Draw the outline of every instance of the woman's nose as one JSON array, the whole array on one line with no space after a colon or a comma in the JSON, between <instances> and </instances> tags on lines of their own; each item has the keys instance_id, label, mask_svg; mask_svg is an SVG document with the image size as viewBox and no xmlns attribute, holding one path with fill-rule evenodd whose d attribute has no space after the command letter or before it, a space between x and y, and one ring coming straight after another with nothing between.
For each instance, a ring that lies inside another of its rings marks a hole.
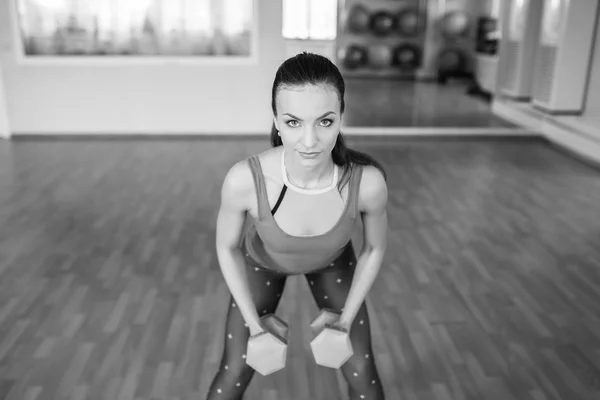
<instances>
[{"instance_id":1,"label":"woman's nose","mask_svg":"<svg viewBox=\"0 0 600 400\"><path fill-rule=\"evenodd\" d=\"M313 148L317 141L317 139L316 130L312 127L307 127L304 132L303 138L302 142L306 149L308 150Z\"/></svg>"}]
</instances>

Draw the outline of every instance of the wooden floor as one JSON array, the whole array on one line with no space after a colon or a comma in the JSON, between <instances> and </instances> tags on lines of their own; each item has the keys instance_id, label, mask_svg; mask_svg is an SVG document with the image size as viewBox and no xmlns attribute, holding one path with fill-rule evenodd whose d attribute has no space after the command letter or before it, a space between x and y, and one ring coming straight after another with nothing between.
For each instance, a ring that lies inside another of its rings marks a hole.
<instances>
[{"instance_id":1,"label":"wooden floor","mask_svg":"<svg viewBox=\"0 0 600 400\"><path fill-rule=\"evenodd\" d=\"M266 140L124 141L0 141L0 400L73 400L202 399L219 362L228 293L217 264L214 248L214 227L221 181L231 163L268 146ZM405 141L390 139L349 142L381 159L389 173L389 245L383 269L369 297L375 351L389 400L600 400L600 174L539 140ZM341 400L338 377L333 371L315 365L308 350L309 322L318 311L302 278L293 277L285 291L279 313L292 324L288 368L266 378L255 376L247 400Z\"/></svg>"}]
</instances>

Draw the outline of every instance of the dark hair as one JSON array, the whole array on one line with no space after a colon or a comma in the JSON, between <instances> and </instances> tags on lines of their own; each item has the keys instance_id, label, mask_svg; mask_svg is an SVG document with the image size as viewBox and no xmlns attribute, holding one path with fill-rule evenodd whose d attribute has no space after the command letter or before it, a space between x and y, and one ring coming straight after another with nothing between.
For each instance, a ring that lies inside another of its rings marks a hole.
<instances>
[{"instance_id":1,"label":"dark hair","mask_svg":"<svg viewBox=\"0 0 600 400\"><path fill-rule=\"evenodd\" d=\"M345 82L338 68L327 57L307 52L303 52L284 61L277 70L272 88L272 108L274 115L277 115L276 104L276 98L280 89L285 86L292 87L307 85L330 85L336 90L340 100L341 112L345 111ZM378 168L387 181L387 176L383 167L372 157L364 153L348 148L340 131L332 152L332 156L334 163L344 168L344 172L340 180L340 189L346 183L350 176L351 171L354 165L369 165ZM270 136L270 142L273 147L281 146L282 142L274 123L273 123Z\"/></svg>"}]
</instances>

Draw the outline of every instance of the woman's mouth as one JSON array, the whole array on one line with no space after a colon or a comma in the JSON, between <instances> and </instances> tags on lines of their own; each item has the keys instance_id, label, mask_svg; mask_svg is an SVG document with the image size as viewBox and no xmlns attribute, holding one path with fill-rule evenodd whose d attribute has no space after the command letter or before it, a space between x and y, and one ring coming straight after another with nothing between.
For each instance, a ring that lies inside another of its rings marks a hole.
<instances>
[{"instance_id":1,"label":"woman's mouth","mask_svg":"<svg viewBox=\"0 0 600 400\"><path fill-rule=\"evenodd\" d=\"M304 158L314 158L319 155L319 152L299 152L300 155Z\"/></svg>"}]
</instances>

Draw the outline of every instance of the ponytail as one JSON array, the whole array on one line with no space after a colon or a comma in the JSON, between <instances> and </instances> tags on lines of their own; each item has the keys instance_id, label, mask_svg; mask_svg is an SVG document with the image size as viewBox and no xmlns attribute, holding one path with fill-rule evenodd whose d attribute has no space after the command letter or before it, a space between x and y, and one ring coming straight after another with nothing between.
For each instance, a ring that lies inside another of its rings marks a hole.
<instances>
[{"instance_id":1,"label":"ponytail","mask_svg":"<svg viewBox=\"0 0 600 400\"><path fill-rule=\"evenodd\" d=\"M277 147L282 145L283 144L281 138L277 129L274 122L273 123L271 129L270 138L271 146L273 147Z\"/></svg>"},{"instance_id":2,"label":"ponytail","mask_svg":"<svg viewBox=\"0 0 600 400\"><path fill-rule=\"evenodd\" d=\"M341 132L338 135L336 142L332 151L332 157L335 164L339 166L344 167L344 171L340 180L339 187L340 191L349 180L351 175L352 169L355 165L372 166L376 168L382 173L385 180L387 181L387 175L382 165L373 158L367 154L348 148ZM271 129L270 138L271 146L276 147L281 146L282 142L274 123L273 124Z\"/></svg>"},{"instance_id":3,"label":"ponytail","mask_svg":"<svg viewBox=\"0 0 600 400\"><path fill-rule=\"evenodd\" d=\"M344 171L340 180L339 189L343 188L345 184L349 181L352 170L355 165L372 166L378 169L382 174L385 180L387 181L387 175L383 166L372 157L367 154L348 148L341 132L338 135L335 145L332 151L332 157L335 164L344 167Z\"/></svg>"}]
</instances>

